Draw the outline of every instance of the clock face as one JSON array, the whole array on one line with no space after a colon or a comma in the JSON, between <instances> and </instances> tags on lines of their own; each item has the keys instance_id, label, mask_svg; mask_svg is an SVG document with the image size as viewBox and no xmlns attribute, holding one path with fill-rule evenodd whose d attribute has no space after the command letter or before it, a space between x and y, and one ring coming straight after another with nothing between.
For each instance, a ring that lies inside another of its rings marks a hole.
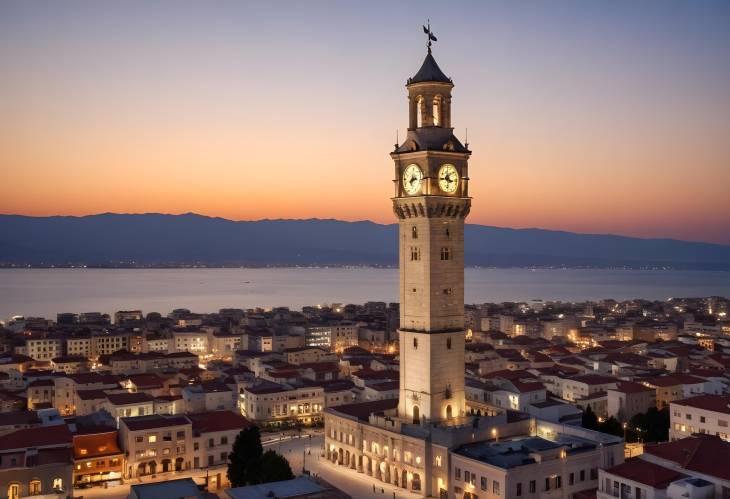
<instances>
[{"instance_id":1,"label":"clock face","mask_svg":"<svg viewBox=\"0 0 730 499\"><path fill-rule=\"evenodd\" d=\"M423 178L423 173L419 166L415 164L412 164L407 166L403 173L403 184L405 192L410 195L416 194L420 190Z\"/></svg>"},{"instance_id":2,"label":"clock face","mask_svg":"<svg viewBox=\"0 0 730 499\"><path fill-rule=\"evenodd\" d=\"M459 181L458 173L455 167L450 164L443 164L439 170L438 176L439 186L443 192L452 194L452 193L456 192Z\"/></svg>"}]
</instances>

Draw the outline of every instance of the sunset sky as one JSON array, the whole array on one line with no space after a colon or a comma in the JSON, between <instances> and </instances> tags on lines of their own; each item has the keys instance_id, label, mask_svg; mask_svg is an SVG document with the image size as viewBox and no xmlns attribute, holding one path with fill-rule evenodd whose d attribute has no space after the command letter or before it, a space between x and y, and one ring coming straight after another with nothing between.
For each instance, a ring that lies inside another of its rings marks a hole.
<instances>
[{"instance_id":1,"label":"sunset sky","mask_svg":"<svg viewBox=\"0 0 730 499\"><path fill-rule=\"evenodd\" d=\"M423 2L61 1L0 1L0 213L39 215L80 215L104 212L194 212L240 220L314 217L395 222L391 207L393 165L389 157L398 128L402 139L407 125L406 79L417 71L426 53L421 25L428 17L439 40L434 47L435 59L455 83L452 120L459 138L469 129L471 192L474 200L469 222L508 227L536 227L585 232L730 243L730 2L688 1Z\"/></svg>"}]
</instances>

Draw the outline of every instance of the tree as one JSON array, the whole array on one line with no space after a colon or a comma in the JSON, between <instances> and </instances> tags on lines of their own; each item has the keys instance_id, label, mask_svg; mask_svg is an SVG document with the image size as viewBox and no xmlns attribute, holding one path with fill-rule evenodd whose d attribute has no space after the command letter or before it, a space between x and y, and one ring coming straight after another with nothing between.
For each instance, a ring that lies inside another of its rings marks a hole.
<instances>
[{"instance_id":1,"label":"tree","mask_svg":"<svg viewBox=\"0 0 730 499\"><path fill-rule=\"evenodd\" d=\"M233 444L232 451L229 456L227 475L230 482L233 487L237 487L252 483L251 479L256 476L258 465L262 459L263 453L259 429L255 425L245 429L238 434Z\"/></svg>"},{"instance_id":2,"label":"tree","mask_svg":"<svg viewBox=\"0 0 730 499\"><path fill-rule=\"evenodd\" d=\"M272 450L268 450L263 455L260 461L260 483L265 483L293 479L294 475L291 469L289 462L281 455Z\"/></svg>"},{"instance_id":3,"label":"tree","mask_svg":"<svg viewBox=\"0 0 730 499\"><path fill-rule=\"evenodd\" d=\"M583 413L582 416L581 426L587 429L594 430L598 430L599 428L598 418L592 410L589 405Z\"/></svg>"},{"instance_id":4,"label":"tree","mask_svg":"<svg viewBox=\"0 0 730 499\"><path fill-rule=\"evenodd\" d=\"M623 429L622 425L615 417L611 416L602 423L599 424L599 431L616 436L623 437Z\"/></svg>"}]
</instances>

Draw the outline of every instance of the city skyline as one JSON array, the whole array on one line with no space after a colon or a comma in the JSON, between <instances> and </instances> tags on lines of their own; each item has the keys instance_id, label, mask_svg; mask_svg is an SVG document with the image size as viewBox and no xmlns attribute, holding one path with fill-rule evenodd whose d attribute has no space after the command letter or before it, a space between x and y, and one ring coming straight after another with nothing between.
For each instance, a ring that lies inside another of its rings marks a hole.
<instances>
[{"instance_id":1,"label":"city skyline","mask_svg":"<svg viewBox=\"0 0 730 499\"><path fill-rule=\"evenodd\" d=\"M681 4L620 2L607 6L576 4L560 6L466 5L445 12L432 2L414 10L409 3L361 11L355 4L257 5L222 3L215 9L190 3L118 4L69 3L49 5L10 2L0 7L0 69L6 76L0 84L6 118L0 125L0 166L7 189L0 205L0 212L33 215L82 215L104 212L193 212L239 220L319 217L392 223L390 165L387 153L396 139L396 123L402 141L408 127L402 112L407 104L399 88L426 53L419 25L430 17L438 38L433 51L447 76L455 75L454 110L455 134L464 141L466 127L475 157L471 223L730 243L730 209L724 189L729 182L727 133L730 121L726 90L730 85L728 6L718 3Z\"/></svg>"}]
</instances>

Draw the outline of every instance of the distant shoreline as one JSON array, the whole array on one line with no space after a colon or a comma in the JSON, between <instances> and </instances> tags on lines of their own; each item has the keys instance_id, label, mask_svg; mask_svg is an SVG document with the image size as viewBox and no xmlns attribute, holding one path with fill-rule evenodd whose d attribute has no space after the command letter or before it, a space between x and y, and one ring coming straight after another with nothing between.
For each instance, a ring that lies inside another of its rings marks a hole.
<instances>
[{"instance_id":1,"label":"distant shoreline","mask_svg":"<svg viewBox=\"0 0 730 499\"><path fill-rule=\"evenodd\" d=\"M356 270L367 269L398 270L398 265L377 265L373 264L353 265L329 265L319 264L305 265L297 264L265 265L224 265L186 264L114 265L86 265L82 264L76 265L71 264L65 265L32 265L0 264L0 270L40 270L71 269L106 270L154 270L235 269L348 269ZM569 265L521 266L517 265L511 266L492 266L466 265L464 269L511 269L534 270L609 270L614 271L618 270L635 271L685 271L730 272L728 269L713 269L679 268L671 266L581 266Z\"/></svg>"}]
</instances>

